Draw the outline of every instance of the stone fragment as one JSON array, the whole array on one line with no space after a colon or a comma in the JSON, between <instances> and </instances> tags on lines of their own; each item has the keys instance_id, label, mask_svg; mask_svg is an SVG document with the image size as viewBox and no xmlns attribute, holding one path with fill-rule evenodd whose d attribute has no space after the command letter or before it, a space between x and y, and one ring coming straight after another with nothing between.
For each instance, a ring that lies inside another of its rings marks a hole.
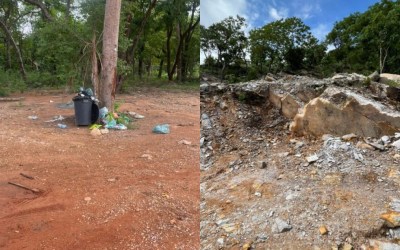
<instances>
[{"instance_id":1,"label":"stone fragment","mask_svg":"<svg viewBox=\"0 0 400 250\"><path fill-rule=\"evenodd\" d=\"M351 141L352 139L356 139L358 136L352 133L350 134L344 135L340 138L342 138L342 140L347 141Z\"/></svg>"},{"instance_id":2,"label":"stone fragment","mask_svg":"<svg viewBox=\"0 0 400 250\"><path fill-rule=\"evenodd\" d=\"M190 141L186 140L181 140L177 143L180 144L187 145L191 145L192 143Z\"/></svg>"},{"instance_id":3,"label":"stone fragment","mask_svg":"<svg viewBox=\"0 0 400 250\"><path fill-rule=\"evenodd\" d=\"M324 225L322 225L319 229L320 234L322 235L326 235L328 232L328 230L326 226Z\"/></svg>"},{"instance_id":4,"label":"stone fragment","mask_svg":"<svg viewBox=\"0 0 400 250\"><path fill-rule=\"evenodd\" d=\"M252 243L253 242L248 242L246 243L242 246L242 250L247 250L251 249Z\"/></svg>"},{"instance_id":5,"label":"stone fragment","mask_svg":"<svg viewBox=\"0 0 400 250\"><path fill-rule=\"evenodd\" d=\"M275 233L281 233L289 231L292 229L292 226L285 221L279 218L276 218L274 223L272 227L272 232Z\"/></svg>"},{"instance_id":6,"label":"stone fragment","mask_svg":"<svg viewBox=\"0 0 400 250\"><path fill-rule=\"evenodd\" d=\"M343 246L342 250L353 250L353 246L351 244L347 243L346 242Z\"/></svg>"},{"instance_id":7,"label":"stone fragment","mask_svg":"<svg viewBox=\"0 0 400 250\"><path fill-rule=\"evenodd\" d=\"M377 82L379 81L380 76L378 72L379 71L376 71L374 72L367 77L370 78L372 81Z\"/></svg>"},{"instance_id":8,"label":"stone fragment","mask_svg":"<svg viewBox=\"0 0 400 250\"><path fill-rule=\"evenodd\" d=\"M227 233L232 233L238 230L238 226L234 223L228 223L223 225L222 226L222 227L225 231Z\"/></svg>"},{"instance_id":9,"label":"stone fragment","mask_svg":"<svg viewBox=\"0 0 400 250\"><path fill-rule=\"evenodd\" d=\"M398 244L387 242L376 240L370 240L370 247L374 250L400 250L400 245Z\"/></svg>"},{"instance_id":10,"label":"stone fragment","mask_svg":"<svg viewBox=\"0 0 400 250\"><path fill-rule=\"evenodd\" d=\"M391 145L397 149L398 150L400 150L400 139L396 141L391 144Z\"/></svg>"},{"instance_id":11,"label":"stone fragment","mask_svg":"<svg viewBox=\"0 0 400 250\"><path fill-rule=\"evenodd\" d=\"M400 226L400 212L394 211L388 211L388 212L381 215L380 218L384 220L387 226L392 228Z\"/></svg>"},{"instance_id":12,"label":"stone fragment","mask_svg":"<svg viewBox=\"0 0 400 250\"><path fill-rule=\"evenodd\" d=\"M311 155L307 157L306 158L307 162L310 163L316 162L319 158L318 155L314 154L315 155Z\"/></svg>"},{"instance_id":13,"label":"stone fragment","mask_svg":"<svg viewBox=\"0 0 400 250\"><path fill-rule=\"evenodd\" d=\"M375 150L375 148L368 144L363 142L358 142L356 145L357 148L362 149Z\"/></svg>"}]
</instances>

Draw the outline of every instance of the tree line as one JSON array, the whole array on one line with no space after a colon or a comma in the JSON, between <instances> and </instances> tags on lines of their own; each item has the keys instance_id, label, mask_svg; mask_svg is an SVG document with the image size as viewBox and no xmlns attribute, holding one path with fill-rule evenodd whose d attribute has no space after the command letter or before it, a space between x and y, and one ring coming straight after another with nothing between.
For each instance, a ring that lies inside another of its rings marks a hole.
<instances>
[{"instance_id":1,"label":"tree line","mask_svg":"<svg viewBox=\"0 0 400 250\"><path fill-rule=\"evenodd\" d=\"M400 22L400 1L383 0L371 6L363 13L354 13L340 21L336 22L324 41L320 41L312 35L310 28L301 19L294 17L278 20L267 24L262 27L250 30L247 37L244 32L246 21L242 16L229 17L208 27L201 26L201 50L205 58L202 67L202 71L220 75L221 80L225 79L231 82L254 79L269 73L285 72L310 74L321 77L329 76L336 72L355 72L365 74L369 74L375 71L381 72L400 73L400 34L397 30Z\"/></svg>"},{"instance_id":2,"label":"tree line","mask_svg":"<svg viewBox=\"0 0 400 250\"><path fill-rule=\"evenodd\" d=\"M0 5L0 90L17 88L52 86L52 87L67 86L74 88L78 85L95 85L104 63L101 61L103 28L106 0L1 0ZM117 89L121 90L132 82L149 79L163 79L176 82L185 82L197 78L199 69L200 29L199 25L200 17L199 12L200 0L122 0L119 30L117 77Z\"/></svg>"}]
</instances>

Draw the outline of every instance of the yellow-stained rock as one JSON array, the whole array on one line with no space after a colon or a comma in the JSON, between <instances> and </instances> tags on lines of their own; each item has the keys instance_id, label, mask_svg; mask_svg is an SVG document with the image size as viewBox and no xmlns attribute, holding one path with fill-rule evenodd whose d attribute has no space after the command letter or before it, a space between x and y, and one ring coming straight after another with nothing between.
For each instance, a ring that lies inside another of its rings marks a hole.
<instances>
[{"instance_id":1,"label":"yellow-stained rock","mask_svg":"<svg viewBox=\"0 0 400 250\"><path fill-rule=\"evenodd\" d=\"M345 243L342 249L345 250L353 250L353 246L351 244L347 243Z\"/></svg>"},{"instance_id":2,"label":"yellow-stained rock","mask_svg":"<svg viewBox=\"0 0 400 250\"><path fill-rule=\"evenodd\" d=\"M326 226L324 225L322 225L319 229L320 234L322 235L326 235L328 232L328 230Z\"/></svg>"},{"instance_id":3,"label":"yellow-stained rock","mask_svg":"<svg viewBox=\"0 0 400 250\"><path fill-rule=\"evenodd\" d=\"M390 211L388 211L388 212L381 215L380 218L384 220L388 227L399 227L400 225L400 212Z\"/></svg>"},{"instance_id":4,"label":"yellow-stained rock","mask_svg":"<svg viewBox=\"0 0 400 250\"><path fill-rule=\"evenodd\" d=\"M247 250L251 249L252 242L248 242L246 243L242 246L242 250Z\"/></svg>"}]
</instances>

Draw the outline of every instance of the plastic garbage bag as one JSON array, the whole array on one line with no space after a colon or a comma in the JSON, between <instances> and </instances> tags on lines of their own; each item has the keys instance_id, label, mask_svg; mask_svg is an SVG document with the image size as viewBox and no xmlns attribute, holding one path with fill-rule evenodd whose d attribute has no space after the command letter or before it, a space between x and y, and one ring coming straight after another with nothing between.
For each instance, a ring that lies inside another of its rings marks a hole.
<instances>
[{"instance_id":1,"label":"plastic garbage bag","mask_svg":"<svg viewBox=\"0 0 400 250\"><path fill-rule=\"evenodd\" d=\"M100 109L99 112L99 117L100 119L104 119L108 113L108 111L107 107L104 107Z\"/></svg>"},{"instance_id":2,"label":"plastic garbage bag","mask_svg":"<svg viewBox=\"0 0 400 250\"><path fill-rule=\"evenodd\" d=\"M156 125L153 129L152 132L158 134L168 134L170 133L169 124L160 124Z\"/></svg>"}]
</instances>

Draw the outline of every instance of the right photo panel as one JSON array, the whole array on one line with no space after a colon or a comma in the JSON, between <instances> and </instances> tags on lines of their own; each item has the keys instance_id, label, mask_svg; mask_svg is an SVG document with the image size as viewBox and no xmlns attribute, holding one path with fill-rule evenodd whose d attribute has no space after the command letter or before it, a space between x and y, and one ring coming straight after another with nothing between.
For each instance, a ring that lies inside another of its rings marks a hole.
<instances>
[{"instance_id":1,"label":"right photo panel","mask_svg":"<svg viewBox=\"0 0 400 250\"><path fill-rule=\"evenodd\" d=\"M200 249L282 249L395 250L400 248L400 30L400 0L335 1L331 0L201 0L200 90L201 112L200 161Z\"/></svg>"}]
</instances>

